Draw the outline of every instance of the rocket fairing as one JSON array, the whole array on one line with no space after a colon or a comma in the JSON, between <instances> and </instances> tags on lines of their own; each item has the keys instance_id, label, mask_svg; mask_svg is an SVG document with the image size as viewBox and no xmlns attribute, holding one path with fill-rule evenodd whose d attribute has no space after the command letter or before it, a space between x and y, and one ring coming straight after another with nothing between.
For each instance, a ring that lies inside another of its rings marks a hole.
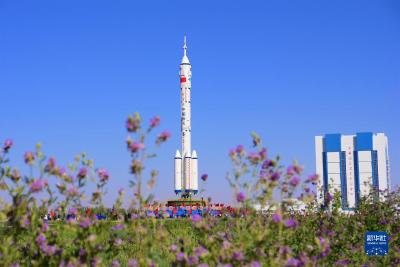
<instances>
[{"instance_id":1,"label":"rocket fairing","mask_svg":"<svg viewBox=\"0 0 400 267\"><path fill-rule=\"evenodd\" d=\"M175 193L178 194L183 192L197 194L198 190L198 160L196 151L191 151L191 79L192 75L190 62L187 56L186 36L185 35L183 48L184 50L184 54L181 61L179 74L181 91L181 120L182 150L180 154L177 150L175 157Z\"/></svg>"}]
</instances>

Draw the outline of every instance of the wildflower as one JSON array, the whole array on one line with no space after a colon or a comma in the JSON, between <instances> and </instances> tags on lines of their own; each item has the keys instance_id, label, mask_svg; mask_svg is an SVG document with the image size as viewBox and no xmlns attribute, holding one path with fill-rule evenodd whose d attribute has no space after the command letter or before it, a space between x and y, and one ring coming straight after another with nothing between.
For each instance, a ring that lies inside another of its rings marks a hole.
<instances>
[{"instance_id":1,"label":"wildflower","mask_svg":"<svg viewBox=\"0 0 400 267\"><path fill-rule=\"evenodd\" d=\"M39 246L45 244L46 242L46 238L41 232L41 235L40 233L36 239L36 242Z\"/></svg>"},{"instance_id":2,"label":"wildflower","mask_svg":"<svg viewBox=\"0 0 400 267\"><path fill-rule=\"evenodd\" d=\"M301 261L295 258L292 258L288 259L285 266L288 267L298 267L302 265Z\"/></svg>"},{"instance_id":3,"label":"wildflower","mask_svg":"<svg viewBox=\"0 0 400 267\"><path fill-rule=\"evenodd\" d=\"M251 164L255 165L258 164L261 159L260 155L259 154L255 152L250 152L252 153L249 153L247 157Z\"/></svg>"},{"instance_id":4,"label":"wildflower","mask_svg":"<svg viewBox=\"0 0 400 267\"><path fill-rule=\"evenodd\" d=\"M208 251L203 247L201 246L194 249L195 254L199 257L201 257L208 253Z\"/></svg>"},{"instance_id":5,"label":"wildflower","mask_svg":"<svg viewBox=\"0 0 400 267\"><path fill-rule=\"evenodd\" d=\"M145 145L141 142L131 142L129 145L129 151L130 149L131 153L135 153L139 151L144 149L145 147Z\"/></svg>"},{"instance_id":6,"label":"wildflower","mask_svg":"<svg viewBox=\"0 0 400 267\"><path fill-rule=\"evenodd\" d=\"M82 179L86 177L87 175L87 169L84 167L82 167L79 171L77 175L78 178Z\"/></svg>"},{"instance_id":7,"label":"wildflower","mask_svg":"<svg viewBox=\"0 0 400 267\"><path fill-rule=\"evenodd\" d=\"M233 251L232 258L232 259L238 261L242 261L244 260L244 256L242 252L240 251L235 251L234 253Z\"/></svg>"},{"instance_id":8,"label":"wildflower","mask_svg":"<svg viewBox=\"0 0 400 267\"><path fill-rule=\"evenodd\" d=\"M267 155L267 151L266 148L262 148L260 152L259 151L259 155L262 161L263 160L265 159Z\"/></svg>"},{"instance_id":9,"label":"wildflower","mask_svg":"<svg viewBox=\"0 0 400 267\"><path fill-rule=\"evenodd\" d=\"M118 224L114 226L111 228L112 231L116 231L124 229L125 226L122 224Z\"/></svg>"},{"instance_id":10,"label":"wildflower","mask_svg":"<svg viewBox=\"0 0 400 267\"><path fill-rule=\"evenodd\" d=\"M271 181L275 181L279 180L280 176L280 173L278 172L273 172L270 177Z\"/></svg>"},{"instance_id":11,"label":"wildflower","mask_svg":"<svg viewBox=\"0 0 400 267\"><path fill-rule=\"evenodd\" d=\"M188 265L190 265L190 266L198 264L198 260L199 261L197 256L189 256L188 259Z\"/></svg>"},{"instance_id":12,"label":"wildflower","mask_svg":"<svg viewBox=\"0 0 400 267\"><path fill-rule=\"evenodd\" d=\"M160 117L158 116L153 117L150 121L150 128L154 128L158 126L160 123Z\"/></svg>"},{"instance_id":13,"label":"wildflower","mask_svg":"<svg viewBox=\"0 0 400 267\"><path fill-rule=\"evenodd\" d=\"M137 113L136 112L133 118L133 116L129 116L126 122L126 128L128 132L136 132L140 127L141 119L139 114Z\"/></svg>"},{"instance_id":14,"label":"wildflower","mask_svg":"<svg viewBox=\"0 0 400 267\"><path fill-rule=\"evenodd\" d=\"M29 191L31 193L36 193L42 191L43 187L44 187L48 184L46 179L36 179L30 184Z\"/></svg>"},{"instance_id":15,"label":"wildflower","mask_svg":"<svg viewBox=\"0 0 400 267\"><path fill-rule=\"evenodd\" d=\"M141 172L143 168L141 161L135 159L135 160L132 161L131 168L131 173L133 174L137 174Z\"/></svg>"},{"instance_id":16,"label":"wildflower","mask_svg":"<svg viewBox=\"0 0 400 267\"><path fill-rule=\"evenodd\" d=\"M121 246L123 242L124 241L120 238L118 238L114 241L114 245L117 246Z\"/></svg>"},{"instance_id":17,"label":"wildflower","mask_svg":"<svg viewBox=\"0 0 400 267\"><path fill-rule=\"evenodd\" d=\"M232 244L228 241L224 240L222 244L223 249L228 249L231 245Z\"/></svg>"},{"instance_id":18,"label":"wildflower","mask_svg":"<svg viewBox=\"0 0 400 267\"><path fill-rule=\"evenodd\" d=\"M159 144L166 141L170 138L171 135L170 132L166 131L163 131L157 138L156 143Z\"/></svg>"},{"instance_id":19,"label":"wildflower","mask_svg":"<svg viewBox=\"0 0 400 267\"><path fill-rule=\"evenodd\" d=\"M138 263L136 259L129 259L128 262L128 267L134 267L138 266Z\"/></svg>"},{"instance_id":20,"label":"wildflower","mask_svg":"<svg viewBox=\"0 0 400 267\"><path fill-rule=\"evenodd\" d=\"M5 140L3 147L3 149L6 153L13 145L13 141L11 139L6 139L8 140Z\"/></svg>"},{"instance_id":21,"label":"wildflower","mask_svg":"<svg viewBox=\"0 0 400 267\"><path fill-rule=\"evenodd\" d=\"M183 252L179 252L176 256L176 260L179 261L183 261L185 258L185 253Z\"/></svg>"},{"instance_id":22,"label":"wildflower","mask_svg":"<svg viewBox=\"0 0 400 267\"><path fill-rule=\"evenodd\" d=\"M119 261L116 259L114 259L111 264L112 267L119 267L120 265Z\"/></svg>"},{"instance_id":23,"label":"wildflower","mask_svg":"<svg viewBox=\"0 0 400 267\"><path fill-rule=\"evenodd\" d=\"M100 181L104 183L105 182L109 179L109 174L107 170L103 168L101 168L97 170L100 180Z\"/></svg>"},{"instance_id":24,"label":"wildflower","mask_svg":"<svg viewBox=\"0 0 400 267\"><path fill-rule=\"evenodd\" d=\"M200 264L196 267L209 267L209 265L205 263L201 263L203 264Z\"/></svg>"},{"instance_id":25,"label":"wildflower","mask_svg":"<svg viewBox=\"0 0 400 267\"><path fill-rule=\"evenodd\" d=\"M26 164L32 164L35 158L33 153L31 152L26 152L24 155L24 160Z\"/></svg>"},{"instance_id":26,"label":"wildflower","mask_svg":"<svg viewBox=\"0 0 400 267\"><path fill-rule=\"evenodd\" d=\"M19 181L21 177L20 173L18 169L13 169L11 173L10 177L14 182L18 182Z\"/></svg>"},{"instance_id":27,"label":"wildflower","mask_svg":"<svg viewBox=\"0 0 400 267\"><path fill-rule=\"evenodd\" d=\"M300 178L296 176L294 176L294 178L293 176L289 182L291 186L296 187L300 182Z\"/></svg>"},{"instance_id":28,"label":"wildflower","mask_svg":"<svg viewBox=\"0 0 400 267\"><path fill-rule=\"evenodd\" d=\"M296 165L293 166L293 169L296 174L299 175L302 173L303 169L304 168L300 166L296 164Z\"/></svg>"},{"instance_id":29,"label":"wildflower","mask_svg":"<svg viewBox=\"0 0 400 267\"><path fill-rule=\"evenodd\" d=\"M289 219L285 221L285 226L288 228L293 228L297 227L298 224L296 220L292 219Z\"/></svg>"},{"instance_id":30,"label":"wildflower","mask_svg":"<svg viewBox=\"0 0 400 267\"><path fill-rule=\"evenodd\" d=\"M201 177L202 180L205 181L208 179L208 174L203 174Z\"/></svg>"},{"instance_id":31,"label":"wildflower","mask_svg":"<svg viewBox=\"0 0 400 267\"><path fill-rule=\"evenodd\" d=\"M178 246L176 244L172 244L170 248L170 249L172 252L176 252L178 250Z\"/></svg>"},{"instance_id":32,"label":"wildflower","mask_svg":"<svg viewBox=\"0 0 400 267\"><path fill-rule=\"evenodd\" d=\"M282 247L280 247L279 252L281 254L288 254L292 253L292 251L290 247L284 246Z\"/></svg>"},{"instance_id":33,"label":"wildflower","mask_svg":"<svg viewBox=\"0 0 400 267\"><path fill-rule=\"evenodd\" d=\"M239 192L236 196L237 201L240 202L244 202L246 198L245 194L243 192Z\"/></svg>"},{"instance_id":34,"label":"wildflower","mask_svg":"<svg viewBox=\"0 0 400 267\"><path fill-rule=\"evenodd\" d=\"M46 232L49 228L48 224L46 223L48 222L44 222L41 228L41 232Z\"/></svg>"},{"instance_id":35,"label":"wildflower","mask_svg":"<svg viewBox=\"0 0 400 267\"><path fill-rule=\"evenodd\" d=\"M318 180L319 176L316 174L312 175L310 175L307 180L307 182L309 182L316 183Z\"/></svg>"},{"instance_id":36,"label":"wildflower","mask_svg":"<svg viewBox=\"0 0 400 267\"><path fill-rule=\"evenodd\" d=\"M123 195L125 191L124 192L124 188L120 188L118 191L119 196L120 195Z\"/></svg>"},{"instance_id":37,"label":"wildflower","mask_svg":"<svg viewBox=\"0 0 400 267\"><path fill-rule=\"evenodd\" d=\"M282 220L282 216L278 213L274 213L272 216L272 220L274 223L278 223Z\"/></svg>"},{"instance_id":38,"label":"wildflower","mask_svg":"<svg viewBox=\"0 0 400 267\"><path fill-rule=\"evenodd\" d=\"M70 187L67 191L67 194L69 197L73 197L78 195L79 193L78 189L74 186Z\"/></svg>"},{"instance_id":39,"label":"wildflower","mask_svg":"<svg viewBox=\"0 0 400 267\"><path fill-rule=\"evenodd\" d=\"M86 218L88 217L84 218L85 219L81 220L80 225L80 227L85 229L89 227L91 224L90 218Z\"/></svg>"},{"instance_id":40,"label":"wildflower","mask_svg":"<svg viewBox=\"0 0 400 267\"><path fill-rule=\"evenodd\" d=\"M264 169L268 169L268 168L273 166L273 162L269 159L266 159L263 163L261 168Z\"/></svg>"},{"instance_id":41,"label":"wildflower","mask_svg":"<svg viewBox=\"0 0 400 267\"><path fill-rule=\"evenodd\" d=\"M259 261L252 261L250 264L251 267L261 267L261 265Z\"/></svg>"},{"instance_id":42,"label":"wildflower","mask_svg":"<svg viewBox=\"0 0 400 267\"><path fill-rule=\"evenodd\" d=\"M54 169L56 165L56 162L54 157L50 157L46 165L44 170L46 171L44 172L52 172Z\"/></svg>"},{"instance_id":43,"label":"wildflower","mask_svg":"<svg viewBox=\"0 0 400 267\"><path fill-rule=\"evenodd\" d=\"M338 265L345 266L350 264L350 260L345 259L343 260L339 260L335 262L335 265Z\"/></svg>"},{"instance_id":44,"label":"wildflower","mask_svg":"<svg viewBox=\"0 0 400 267\"><path fill-rule=\"evenodd\" d=\"M228 154L230 157L234 157L236 153L235 150L236 149L230 149L228 153Z\"/></svg>"},{"instance_id":45,"label":"wildflower","mask_svg":"<svg viewBox=\"0 0 400 267\"><path fill-rule=\"evenodd\" d=\"M236 148L236 153L241 154L243 151L244 153L244 146L242 145L238 145Z\"/></svg>"},{"instance_id":46,"label":"wildflower","mask_svg":"<svg viewBox=\"0 0 400 267\"><path fill-rule=\"evenodd\" d=\"M199 222L200 220L201 222L202 217L198 214L196 214L192 216L192 221L195 223Z\"/></svg>"},{"instance_id":47,"label":"wildflower","mask_svg":"<svg viewBox=\"0 0 400 267\"><path fill-rule=\"evenodd\" d=\"M333 199L333 195L332 194L328 192L327 195L327 202L331 202Z\"/></svg>"}]
</instances>

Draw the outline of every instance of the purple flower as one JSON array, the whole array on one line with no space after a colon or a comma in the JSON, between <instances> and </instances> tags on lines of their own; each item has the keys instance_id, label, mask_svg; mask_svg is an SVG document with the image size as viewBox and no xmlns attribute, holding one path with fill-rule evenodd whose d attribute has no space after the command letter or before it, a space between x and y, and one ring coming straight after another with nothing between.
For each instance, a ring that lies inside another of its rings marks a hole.
<instances>
[{"instance_id":1,"label":"purple flower","mask_svg":"<svg viewBox=\"0 0 400 267\"><path fill-rule=\"evenodd\" d=\"M312 174L314 175L310 175L307 180L309 182L316 183L318 180L319 176L316 174Z\"/></svg>"},{"instance_id":2,"label":"purple flower","mask_svg":"<svg viewBox=\"0 0 400 267\"><path fill-rule=\"evenodd\" d=\"M250 265L252 267L261 267L261 265L259 261L252 261Z\"/></svg>"},{"instance_id":3,"label":"purple flower","mask_svg":"<svg viewBox=\"0 0 400 267\"><path fill-rule=\"evenodd\" d=\"M190 266L198 264L198 260L199 261L197 256L189 256L188 259L188 265L190 265Z\"/></svg>"},{"instance_id":4,"label":"purple flower","mask_svg":"<svg viewBox=\"0 0 400 267\"><path fill-rule=\"evenodd\" d=\"M115 239L114 244L116 246L121 246L123 242L124 241L120 238L116 238L118 239Z\"/></svg>"},{"instance_id":5,"label":"purple flower","mask_svg":"<svg viewBox=\"0 0 400 267\"><path fill-rule=\"evenodd\" d=\"M3 147L4 151L8 152L7 151L13 146L13 141L10 139L6 139L8 140L5 140Z\"/></svg>"},{"instance_id":6,"label":"purple flower","mask_svg":"<svg viewBox=\"0 0 400 267\"><path fill-rule=\"evenodd\" d=\"M289 182L291 186L296 187L300 182L300 178L296 176L294 176L294 178L293 176Z\"/></svg>"},{"instance_id":7,"label":"purple flower","mask_svg":"<svg viewBox=\"0 0 400 267\"><path fill-rule=\"evenodd\" d=\"M19 263L14 263L9 266L11 267L20 267Z\"/></svg>"},{"instance_id":8,"label":"purple flower","mask_svg":"<svg viewBox=\"0 0 400 267\"><path fill-rule=\"evenodd\" d=\"M224 240L222 244L222 248L225 249L227 249L231 247L231 243L229 241L225 240Z\"/></svg>"},{"instance_id":9,"label":"purple flower","mask_svg":"<svg viewBox=\"0 0 400 267\"><path fill-rule=\"evenodd\" d=\"M46 232L49 228L48 224L46 223L48 222L44 222L41 228L41 232Z\"/></svg>"},{"instance_id":10,"label":"purple flower","mask_svg":"<svg viewBox=\"0 0 400 267\"><path fill-rule=\"evenodd\" d=\"M126 122L126 128L128 132L135 132L140 128L140 124L141 120L139 114L137 113L133 116L135 117L129 116Z\"/></svg>"},{"instance_id":11,"label":"purple flower","mask_svg":"<svg viewBox=\"0 0 400 267\"><path fill-rule=\"evenodd\" d=\"M203 264L200 264L196 267L209 267L209 265L205 263L201 263Z\"/></svg>"},{"instance_id":12,"label":"purple flower","mask_svg":"<svg viewBox=\"0 0 400 267\"><path fill-rule=\"evenodd\" d=\"M202 246L195 248L194 253L195 251L195 253L198 257L202 257L204 255L208 253L208 251L203 247Z\"/></svg>"},{"instance_id":13,"label":"purple flower","mask_svg":"<svg viewBox=\"0 0 400 267\"><path fill-rule=\"evenodd\" d=\"M258 153L254 152L250 152L247 157L251 164L255 165L258 164L261 159L260 155Z\"/></svg>"},{"instance_id":14,"label":"purple flower","mask_svg":"<svg viewBox=\"0 0 400 267\"><path fill-rule=\"evenodd\" d=\"M297 221L291 218L291 219L286 220L285 222L285 226L288 228L293 228L297 227L298 224Z\"/></svg>"},{"instance_id":15,"label":"purple flower","mask_svg":"<svg viewBox=\"0 0 400 267\"><path fill-rule=\"evenodd\" d=\"M245 194L243 192L239 192L238 194L237 192L236 198L238 202L244 202L246 198Z\"/></svg>"},{"instance_id":16,"label":"purple flower","mask_svg":"<svg viewBox=\"0 0 400 267\"><path fill-rule=\"evenodd\" d=\"M268 169L268 168L273 166L273 162L270 160L268 159L264 161L262 165L262 169Z\"/></svg>"},{"instance_id":17,"label":"purple flower","mask_svg":"<svg viewBox=\"0 0 400 267\"><path fill-rule=\"evenodd\" d=\"M84 167L82 167L79 171L77 175L78 178L82 179L86 177L87 175L87 169Z\"/></svg>"},{"instance_id":18,"label":"purple flower","mask_svg":"<svg viewBox=\"0 0 400 267\"><path fill-rule=\"evenodd\" d=\"M332 194L328 192L327 195L327 202L331 202L333 199L333 195Z\"/></svg>"},{"instance_id":19,"label":"purple flower","mask_svg":"<svg viewBox=\"0 0 400 267\"><path fill-rule=\"evenodd\" d=\"M162 131L160 135L159 133L158 139L157 137L156 143L159 144L166 141L170 138L171 135L170 132L166 131L163 131L163 133Z\"/></svg>"},{"instance_id":20,"label":"purple flower","mask_svg":"<svg viewBox=\"0 0 400 267\"><path fill-rule=\"evenodd\" d=\"M129 148L131 152L131 153L135 153L139 151L144 149L145 147L145 145L141 142L132 142L129 146Z\"/></svg>"},{"instance_id":21,"label":"purple flower","mask_svg":"<svg viewBox=\"0 0 400 267\"><path fill-rule=\"evenodd\" d=\"M350 260L345 259L343 260L339 260L335 262L335 265L338 265L345 266L350 264Z\"/></svg>"},{"instance_id":22,"label":"purple flower","mask_svg":"<svg viewBox=\"0 0 400 267\"><path fill-rule=\"evenodd\" d=\"M78 210L74 207L71 207L68 212L69 214L76 215L78 214Z\"/></svg>"},{"instance_id":23,"label":"purple flower","mask_svg":"<svg viewBox=\"0 0 400 267\"><path fill-rule=\"evenodd\" d=\"M118 224L114 226L111 228L112 231L116 231L124 229L125 226L122 224Z\"/></svg>"},{"instance_id":24,"label":"purple flower","mask_svg":"<svg viewBox=\"0 0 400 267\"><path fill-rule=\"evenodd\" d=\"M272 220L274 223L278 223L281 222L282 218L282 216L278 213L274 213L272 216Z\"/></svg>"},{"instance_id":25,"label":"purple flower","mask_svg":"<svg viewBox=\"0 0 400 267\"><path fill-rule=\"evenodd\" d=\"M238 153L239 154L243 152L244 150L244 146L242 145L238 145L235 150L237 154Z\"/></svg>"},{"instance_id":26,"label":"purple flower","mask_svg":"<svg viewBox=\"0 0 400 267\"><path fill-rule=\"evenodd\" d=\"M112 267L119 267L120 265L119 261L116 259L114 259L111 264Z\"/></svg>"},{"instance_id":27,"label":"purple flower","mask_svg":"<svg viewBox=\"0 0 400 267\"><path fill-rule=\"evenodd\" d=\"M266 148L262 148L260 152L259 153L260 158L261 156L261 160L264 160L266 158L267 154L267 152Z\"/></svg>"},{"instance_id":28,"label":"purple flower","mask_svg":"<svg viewBox=\"0 0 400 267\"><path fill-rule=\"evenodd\" d=\"M129 259L128 262L128 267L134 267L138 266L138 263L136 259Z\"/></svg>"},{"instance_id":29,"label":"purple flower","mask_svg":"<svg viewBox=\"0 0 400 267\"><path fill-rule=\"evenodd\" d=\"M160 123L160 117L158 116L153 117L150 121L150 127L152 128L157 127Z\"/></svg>"},{"instance_id":30,"label":"purple flower","mask_svg":"<svg viewBox=\"0 0 400 267\"><path fill-rule=\"evenodd\" d=\"M56 161L54 157L50 157L45 167L45 171L47 172L51 172L55 167L56 165Z\"/></svg>"},{"instance_id":31,"label":"purple flower","mask_svg":"<svg viewBox=\"0 0 400 267\"><path fill-rule=\"evenodd\" d=\"M178 246L176 244L172 244L170 248L170 249L172 252L176 252L178 250Z\"/></svg>"},{"instance_id":32,"label":"purple flower","mask_svg":"<svg viewBox=\"0 0 400 267\"><path fill-rule=\"evenodd\" d=\"M105 182L109 179L109 174L107 170L103 168L101 168L97 170L100 180L100 181L104 183Z\"/></svg>"},{"instance_id":33,"label":"purple flower","mask_svg":"<svg viewBox=\"0 0 400 267\"><path fill-rule=\"evenodd\" d=\"M234 157L236 153L235 149L230 149L228 153L228 154L230 157Z\"/></svg>"},{"instance_id":34,"label":"purple flower","mask_svg":"<svg viewBox=\"0 0 400 267\"><path fill-rule=\"evenodd\" d=\"M176 260L179 261L183 261L185 258L185 253L183 252L179 252L176 256Z\"/></svg>"},{"instance_id":35,"label":"purple flower","mask_svg":"<svg viewBox=\"0 0 400 267\"><path fill-rule=\"evenodd\" d=\"M232 258L234 260L239 261L243 261L244 259L244 254L240 251L235 251L234 253L233 251Z\"/></svg>"},{"instance_id":36,"label":"purple flower","mask_svg":"<svg viewBox=\"0 0 400 267\"><path fill-rule=\"evenodd\" d=\"M79 193L78 189L74 186L73 186L71 187L67 190L67 192L69 197L73 197L78 195Z\"/></svg>"},{"instance_id":37,"label":"purple flower","mask_svg":"<svg viewBox=\"0 0 400 267\"><path fill-rule=\"evenodd\" d=\"M40 233L36 239L36 243L40 246L46 243L46 238L41 232L41 235Z\"/></svg>"},{"instance_id":38,"label":"purple flower","mask_svg":"<svg viewBox=\"0 0 400 267\"><path fill-rule=\"evenodd\" d=\"M48 184L47 180L43 179L36 179L30 184L29 188L29 192L34 193L36 193L42 191L43 187L44 187Z\"/></svg>"},{"instance_id":39,"label":"purple flower","mask_svg":"<svg viewBox=\"0 0 400 267\"><path fill-rule=\"evenodd\" d=\"M208 178L208 174L203 174L201 177L201 179L205 182Z\"/></svg>"},{"instance_id":40,"label":"purple flower","mask_svg":"<svg viewBox=\"0 0 400 267\"><path fill-rule=\"evenodd\" d=\"M288 267L298 267L302 265L300 260L299 260L295 258L291 258L289 259L288 259L285 266Z\"/></svg>"},{"instance_id":41,"label":"purple flower","mask_svg":"<svg viewBox=\"0 0 400 267\"><path fill-rule=\"evenodd\" d=\"M35 158L33 153L31 152L25 152L24 156L24 160L26 164L32 164Z\"/></svg>"},{"instance_id":42,"label":"purple flower","mask_svg":"<svg viewBox=\"0 0 400 267\"><path fill-rule=\"evenodd\" d=\"M195 224L196 223L202 220L202 217L198 214L196 214L192 216L192 220Z\"/></svg>"},{"instance_id":43,"label":"purple flower","mask_svg":"<svg viewBox=\"0 0 400 267\"><path fill-rule=\"evenodd\" d=\"M89 227L91 224L90 218L86 218L88 217L84 218L85 219L81 220L80 225L80 227L85 229Z\"/></svg>"},{"instance_id":44,"label":"purple flower","mask_svg":"<svg viewBox=\"0 0 400 267\"><path fill-rule=\"evenodd\" d=\"M279 180L280 176L280 173L279 172L275 172L273 173L272 173L270 177L271 181L275 181Z\"/></svg>"},{"instance_id":45,"label":"purple flower","mask_svg":"<svg viewBox=\"0 0 400 267\"><path fill-rule=\"evenodd\" d=\"M280 247L279 252L281 254L287 254L292 253L292 252L291 248L287 246L282 246L284 247Z\"/></svg>"}]
</instances>

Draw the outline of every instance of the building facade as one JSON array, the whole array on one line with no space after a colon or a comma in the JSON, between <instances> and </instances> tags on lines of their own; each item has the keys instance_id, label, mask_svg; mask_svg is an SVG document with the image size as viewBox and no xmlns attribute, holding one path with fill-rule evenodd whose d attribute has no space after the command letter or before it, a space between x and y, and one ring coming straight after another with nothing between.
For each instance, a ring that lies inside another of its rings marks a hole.
<instances>
[{"instance_id":1,"label":"building facade","mask_svg":"<svg viewBox=\"0 0 400 267\"><path fill-rule=\"evenodd\" d=\"M362 197L370 194L373 188L376 193L375 198L382 200L385 198L385 190L390 191L390 170L388 150L388 138L382 133L374 134L370 132L366 132L353 135L329 134L315 137L316 159L316 172L319 176L320 181L318 195L319 201L322 205L327 192L332 194L336 191L341 192L341 202L343 210L350 210L355 208Z\"/></svg>"}]
</instances>

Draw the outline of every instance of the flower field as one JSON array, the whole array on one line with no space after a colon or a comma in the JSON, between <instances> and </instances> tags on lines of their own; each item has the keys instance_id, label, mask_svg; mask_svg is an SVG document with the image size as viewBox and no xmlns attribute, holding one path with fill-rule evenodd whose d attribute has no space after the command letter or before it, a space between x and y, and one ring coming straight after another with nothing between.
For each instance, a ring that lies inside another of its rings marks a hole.
<instances>
[{"instance_id":1,"label":"flower field","mask_svg":"<svg viewBox=\"0 0 400 267\"><path fill-rule=\"evenodd\" d=\"M45 156L40 145L24 154L24 160L31 172L23 174L8 161L13 148L13 140L5 140L0 153L0 190L5 199L1 202L0 219L0 266L234 266L400 266L400 191L387 193L387 200L379 203L373 201L373 195L362 200L358 208L352 214L340 212L340 194L325 195L326 205L322 208L316 201L317 176L312 175L305 177L301 166L295 162L290 166L281 166L278 157L270 157L259 136L253 132L250 148L240 145L229 151L228 155L232 162L232 169L226 178L232 190L235 204L234 212L222 210L222 216L195 216L184 218L156 218L146 216L146 207L155 203L150 191L155 186L158 173L156 169L144 172L147 161L156 156L156 151L171 137L168 131L158 131L161 118L155 117L145 126L139 113L135 113L126 120L126 129L130 136L126 142L131 159L131 173L130 188L119 191L119 196L114 205L116 216L100 219L94 215L108 211L103 202L108 182L112 177L105 168L96 166L84 153L77 157L66 167L58 165L55 158ZM389 234L389 254L384 256L367 256L364 250L364 239L366 231L383 231ZM307 204L307 210L302 213L291 210L291 203L279 200L297 198ZM52 209L58 209L61 214L60 220L48 221L42 216ZM263 213L257 212L253 207L257 204L271 209ZM87 189L92 180L94 190L89 194ZM206 181L208 176L204 173L201 180ZM94 212L86 212L89 205Z\"/></svg>"}]
</instances>

